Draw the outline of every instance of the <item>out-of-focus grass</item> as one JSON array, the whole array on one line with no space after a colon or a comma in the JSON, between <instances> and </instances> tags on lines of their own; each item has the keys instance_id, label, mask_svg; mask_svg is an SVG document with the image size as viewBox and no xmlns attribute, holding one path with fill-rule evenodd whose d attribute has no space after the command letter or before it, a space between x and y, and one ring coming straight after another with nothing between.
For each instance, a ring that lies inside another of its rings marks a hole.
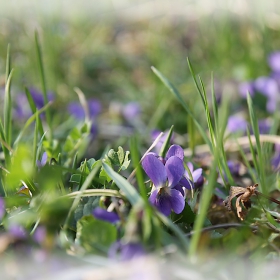
<instances>
[{"instance_id":1,"label":"out-of-focus grass","mask_svg":"<svg viewBox=\"0 0 280 280\"><path fill-rule=\"evenodd\" d=\"M190 57L197 70L207 85L210 84L211 72L214 71L215 89L218 96L223 92L235 96L237 92L236 82L251 79L269 72L266 62L267 54L280 46L280 40L277 36L277 30L248 19L213 17L206 17L202 19L190 21L175 17L172 21L164 19L160 20L146 21L107 20L101 21L88 17L72 20L52 16L41 19L35 26L31 18L1 18L0 45L0 72L4 73L4 60L8 41L11 45L11 50L13 54L13 63L16 67L14 74L14 82L13 95L23 90L23 86L35 86L40 88L40 78L33 35L34 29L38 30L41 40L44 66L47 79L47 89L55 92L58 98L54 106L63 107L70 100L78 100L72 88L78 86L89 97L99 98L106 108L110 107L110 101L119 101L125 103L133 100L139 102L143 109L143 121L149 124L150 117L167 97L167 91L151 72L150 67L154 66L167 76L178 87L184 98L193 109L194 113L201 122L205 122L201 113L202 107L197 101L198 97L192 82L190 73L187 66L186 57ZM167 103L166 108L151 125L163 130L175 123L176 130L182 133L186 133L187 121L184 112L173 98L169 96L171 100ZM210 87L205 90L210 93Z\"/></svg>"}]
</instances>

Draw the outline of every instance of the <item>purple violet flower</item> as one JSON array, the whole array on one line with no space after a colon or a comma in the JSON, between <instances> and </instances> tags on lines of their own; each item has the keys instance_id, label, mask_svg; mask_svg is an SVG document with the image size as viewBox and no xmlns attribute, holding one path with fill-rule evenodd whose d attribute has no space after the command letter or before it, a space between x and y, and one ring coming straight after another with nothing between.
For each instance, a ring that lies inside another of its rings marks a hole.
<instances>
[{"instance_id":1,"label":"purple violet flower","mask_svg":"<svg viewBox=\"0 0 280 280\"><path fill-rule=\"evenodd\" d=\"M240 115L233 115L228 118L227 129L228 131L232 133L239 132L246 132L247 126L247 121Z\"/></svg>"},{"instance_id":2,"label":"purple violet flower","mask_svg":"<svg viewBox=\"0 0 280 280\"><path fill-rule=\"evenodd\" d=\"M105 209L104 209L100 207L96 207L93 211L92 213L95 218L101 220L114 224L120 221L120 219L117 213L113 212L110 212Z\"/></svg>"},{"instance_id":3,"label":"purple violet flower","mask_svg":"<svg viewBox=\"0 0 280 280\"><path fill-rule=\"evenodd\" d=\"M227 164L231 174L234 176L239 176L240 167L240 163L239 162L235 162L230 160L226 162L228 163Z\"/></svg>"},{"instance_id":4,"label":"purple violet flower","mask_svg":"<svg viewBox=\"0 0 280 280\"><path fill-rule=\"evenodd\" d=\"M25 230L22 225L16 224L11 224L8 229L8 233L13 237L17 239L25 239L27 236L27 234Z\"/></svg>"},{"instance_id":5,"label":"purple violet flower","mask_svg":"<svg viewBox=\"0 0 280 280\"><path fill-rule=\"evenodd\" d=\"M141 113L141 109L140 105L136 102L130 102L123 106L123 111L122 113L125 119L129 121L131 121L131 119L134 119L139 117Z\"/></svg>"},{"instance_id":6,"label":"purple violet flower","mask_svg":"<svg viewBox=\"0 0 280 280\"><path fill-rule=\"evenodd\" d=\"M185 170L183 178L180 180L179 185L181 184L181 186L182 186L189 190L194 188L196 183L198 183L199 179L201 180L201 176L203 181L202 170L202 168L197 168L199 169L194 170L193 164L190 162L188 162L187 165L192 176L192 179L189 175L188 171L186 170ZM200 184L202 183L200 182L199 182Z\"/></svg>"},{"instance_id":7,"label":"purple violet flower","mask_svg":"<svg viewBox=\"0 0 280 280\"><path fill-rule=\"evenodd\" d=\"M278 51L274 52L272 52L268 57L268 63L272 71L278 73L280 72L280 52Z\"/></svg>"},{"instance_id":8,"label":"purple violet flower","mask_svg":"<svg viewBox=\"0 0 280 280\"><path fill-rule=\"evenodd\" d=\"M75 118L79 120L84 120L85 116L85 114L84 110L82 106L79 102L73 102L68 105L68 112ZM95 99L89 99L87 103L88 105L89 115L90 119L94 119L95 118L100 114L101 110L101 105L99 101Z\"/></svg>"},{"instance_id":9,"label":"purple violet flower","mask_svg":"<svg viewBox=\"0 0 280 280\"><path fill-rule=\"evenodd\" d=\"M248 91L252 97L253 95L254 97L255 92L254 91L254 86L252 81L248 81L250 82L242 82L239 86L239 93L242 98L246 98L247 96Z\"/></svg>"},{"instance_id":10,"label":"purple violet flower","mask_svg":"<svg viewBox=\"0 0 280 280\"><path fill-rule=\"evenodd\" d=\"M124 243L120 241L116 241L118 242L113 243L109 249L108 256L112 259L122 261L127 261L144 256L145 252L143 247L140 243L134 242Z\"/></svg>"},{"instance_id":11,"label":"purple violet flower","mask_svg":"<svg viewBox=\"0 0 280 280\"><path fill-rule=\"evenodd\" d=\"M267 134L269 133L272 126L270 119L262 119L258 121L258 125L260 134Z\"/></svg>"},{"instance_id":12,"label":"purple violet flower","mask_svg":"<svg viewBox=\"0 0 280 280\"><path fill-rule=\"evenodd\" d=\"M261 93L270 99L271 98L276 98L279 93L279 91L277 83L272 77L260 76L262 77L259 77L255 80L254 85L255 90Z\"/></svg>"},{"instance_id":13,"label":"purple violet flower","mask_svg":"<svg viewBox=\"0 0 280 280\"><path fill-rule=\"evenodd\" d=\"M26 95L22 93L21 93L16 96L16 101L15 114L16 118L27 118L31 116L32 114ZM42 93L36 89L34 88L29 88L29 91L31 95L37 109L41 109L44 105L44 98ZM47 95L48 102L49 101L53 101L54 99L54 94L50 92Z\"/></svg>"},{"instance_id":14,"label":"purple violet flower","mask_svg":"<svg viewBox=\"0 0 280 280\"><path fill-rule=\"evenodd\" d=\"M150 153L145 156L142 162L142 166L144 170L154 184L149 200L156 208L166 216L170 215L172 209L177 214L182 212L184 208L185 204L185 200L181 190L182 188L178 185L180 181L183 177L185 171L183 162L184 152L180 146L176 145L172 145L169 149L166 155L165 159L159 159L154 153ZM179 190L175 188L179 186Z\"/></svg>"},{"instance_id":15,"label":"purple violet flower","mask_svg":"<svg viewBox=\"0 0 280 280\"><path fill-rule=\"evenodd\" d=\"M42 244L46 238L47 232L46 233L46 228L43 226L38 226L34 233L33 237L34 241L35 241L40 244Z\"/></svg>"},{"instance_id":16,"label":"purple violet flower","mask_svg":"<svg viewBox=\"0 0 280 280\"><path fill-rule=\"evenodd\" d=\"M271 164L274 169L278 169L280 165L280 146L279 144L275 144L275 151L274 155L271 160Z\"/></svg>"}]
</instances>

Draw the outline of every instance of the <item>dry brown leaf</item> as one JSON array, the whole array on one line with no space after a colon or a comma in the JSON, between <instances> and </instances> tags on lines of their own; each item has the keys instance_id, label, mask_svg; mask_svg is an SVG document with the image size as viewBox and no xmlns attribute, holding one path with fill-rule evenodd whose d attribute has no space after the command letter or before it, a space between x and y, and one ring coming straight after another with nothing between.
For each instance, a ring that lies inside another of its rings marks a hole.
<instances>
[{"instance_id":1,"label":"dry brown leaf","mask_svg":"<svg viewBox=\"0 0 280 280\"><path fill-rule=\"evenodd\" d=\"M256 185L246 187L246 188L234 186L231 187L229 196L224 200L224 204L226 208L230 211L232 211L232 200L235 196L237 198L236 203L236 212L238 217L242 220L243 220L245 216L245 212L242 207L242 204L247 210L251 205L250 199L253 194L255 194L255 190L258 185L259 184L254 184Z\"/></svg>"}]
</instances>

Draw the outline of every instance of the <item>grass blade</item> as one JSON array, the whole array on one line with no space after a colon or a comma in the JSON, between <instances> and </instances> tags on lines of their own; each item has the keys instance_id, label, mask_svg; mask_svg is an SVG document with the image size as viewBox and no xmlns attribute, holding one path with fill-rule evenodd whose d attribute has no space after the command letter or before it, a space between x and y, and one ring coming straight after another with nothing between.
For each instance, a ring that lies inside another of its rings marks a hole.
<instances>
[{"instance_id":1,"label":"grass blade","mask_svg":"<svg viewBox=\"0 0 280 280\"><path fill-rule=\"evenodd\" d=\"M25 92L27 99L29 103L29 105L33 114L35 114L37 110L36 106L28 88L25 87ZM38 122L38 129L42 138L43 134L44 136L44 131L41 119L39 116L38 121L36 118L36 122Z\"/></svg>"},{"instance_id":2,"label":"grass blade","mask_svg":"<svg viewBox=\"0 0 280 280\"><path fill-rule=\"evenodd\" d=\"M141 204L143 203L143 200L139 194L133 186L123 177L116 172L108 165L104 162L103 161L102 165L105 171L116 184L125 195L128 200L132 205Z\"/></svg>"},{"instance_id":3,"label":"grass blade","mask_svg":"<svg viewBox=\"0 0 280 280\"><path fill-rule=\"evenodd\" d=\"M265 193L263 194L268 194L268 191L266 185L266 180L264 170L265 170L263 153L262 150L260 141L260 137L258 124L256 116L253 107L252 99L249 93L247 93L247 101L249 112L251 125L252 125L253 132L255 136L256 140L256 144L258 159L256 162L256 166L258 170L259 174L260 182L260 186L261 192Z\"/></svg>"},{"instance_id":4,"label":"grass blade","mask_svg":"<svg viewBox=\"0 0 280 280\"><path fill-rule=\"evenodd\" d=\"M169 90L177 99L189 115L190 115L198 129L206 144L208 144L211 151L212 151L212 145L207 136L204 130L194 116L187 105L182 98L179 92L168 80L163 74L154 67L152 66L151 68L152 70L156 75L163 83Z\"/></svg>"},{"instance_id":5,"label":"grass blade","mask_svg":"<svg viewBox=\"0 0 280 280\"><path fill-rule=\"evenodd\" d=\"M35 119L36 121L37 116L47 110L48 108L52 103L53 102L50 102L47 104L39 110L36 111L35 114L32 115L26 122L23 128L20 132L17 138L14 143L14 147L15 146L18 144L26 130L31 124Z\"/></svg>"},{"instance_id":6,"label":"grass blade","mask_svg":"<svg viewBox=\"0 0 280 280\"><path fill-rule=\"evenodd\" d=\"M5 87L4 109L4 129L6 142L10 147L11 145L11 128L12 122L11 124L12 116L12 104L10 88L11 86L11 79L13 74L13 70L9 73Z\"/></svg>"},{"instance_id":7,"label":"grass blade","mask_svg":"<svg viewBox=\"0 0 280 280\"><path fill-rule=\"evenodd\" d=\"M39 64L39 68L41 83L44 100L44 101L45 106L48 102L47 91L46 83L45 74L44 68L42 55L40 42L39 41L38 33L36 31L35 34L35 42L37 55ZM51 119L50 111L48 109L46 112L46 119L49 127L50 139L52 139Z\"/></svg>"}]
</instances>

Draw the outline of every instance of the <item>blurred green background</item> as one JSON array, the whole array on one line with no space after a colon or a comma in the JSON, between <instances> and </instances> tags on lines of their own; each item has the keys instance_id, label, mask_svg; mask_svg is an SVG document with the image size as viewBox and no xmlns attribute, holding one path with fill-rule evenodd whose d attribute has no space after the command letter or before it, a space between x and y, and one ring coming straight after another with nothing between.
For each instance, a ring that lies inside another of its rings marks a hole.
<instances>
[{"instance_id":1,"label":"blurred green background","mask_svg":"<svg viewBox=\"0 0 280 280\"><path fill-rule=\"evenodd\" d=\"M102 103L104 115L99 122L105 125L118 123L115 114L116 104L138 101L142 109L142 120L149 129L167 130L174 123L176 131L183 135L187 130L186 114L153 73L149 67L154 66L158 69L176 85L198 119L204 124L204 117L201 113L201 106L188 69L186 58L190 58L197 73L201 75L208 89L213 72L217 97L224 93L236 98L238 82L249 80L268 73L267 56L271 51L280 49L279 29L280 25L280 3L276 1L264 1L257 3L253 1L157 1L1 1L0 20L0 71L2 75L1 84L4 85L5 62L7 43L11 43L12 65L15 69L12 91L14 95L23 91L23 86L40 88L37 58L35 54L34 31L38 30L41 42L48 90L54 92L56 97L54 108L62 109L60 116L54 121L58 124L68 116L65 110L70 100L78 100L74 87L79 87L88 98L96 98ZM232 111L238 110L238 104L233 106Z\"/></svg>"}]
</instances>

